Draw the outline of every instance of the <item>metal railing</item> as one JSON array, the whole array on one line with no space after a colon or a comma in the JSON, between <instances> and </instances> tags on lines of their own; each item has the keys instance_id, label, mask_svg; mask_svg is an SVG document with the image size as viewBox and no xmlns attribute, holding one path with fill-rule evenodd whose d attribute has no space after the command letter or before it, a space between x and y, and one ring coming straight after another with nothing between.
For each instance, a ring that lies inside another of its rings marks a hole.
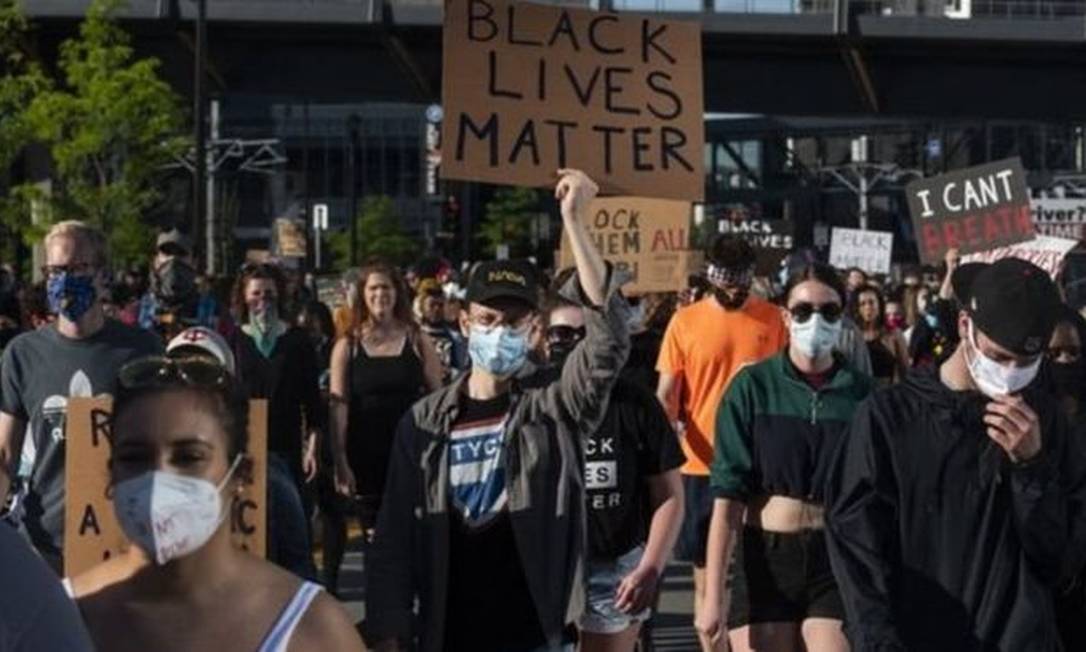
<instances>
[{"instance_id":1,"label":"metal railing","mask_svg":"<svg viewBox=\"0 0 1086 652\"><path fill-rule=\"evenodd\" d=\"M958 19L981 18L1035 20L1049 20L1086 16L1086 0L889 0L853 0L850 4L853 13L861 15L945 17Z\"/></svg>"}]
</instances>

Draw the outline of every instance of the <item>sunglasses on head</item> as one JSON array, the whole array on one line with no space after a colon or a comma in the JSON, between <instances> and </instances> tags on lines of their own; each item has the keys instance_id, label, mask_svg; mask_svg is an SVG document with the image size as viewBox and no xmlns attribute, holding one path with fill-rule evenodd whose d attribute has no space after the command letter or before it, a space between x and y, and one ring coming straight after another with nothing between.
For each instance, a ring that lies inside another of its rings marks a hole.
<instances>
[{"instance_id":1,"label":"sunglasses on head","mask_svg":"<svg viewBox=\"0 0 1086 652\"><path fill-rule=\"evenodd\" d=\"M548 342L574 342L579 341L585 337L586 333L585 327L574 327L566 325L555 325L547 328L545 332L545 337Z\"/></svg>"},{"instance_id":2,"label":"sunglasses on head","mask_svg":"<svg viewBox=\"0 0 1086 652\"><path fill-rule=\"evenodd\" d=\"M819 305L815 305L808 302L803 302L790 307L789 311L795 321L802 324L807 322L813 314L818 313L827 321L832 323L837 321L842 316L843 310L841 305L837 303L828 303Z\"/></svg>"},{"instance_id":3,"label":"sunglasses on head","mask_svg":"<svg viewBox=\"0 0 1086 652\"><path fill-rule=\"evenodd\" d=\"M118 373L118 381L122 388L131 390L161 387L186 386L200 388L220 389L228 386L230 382L229 373L219 364L203 357L191 356L176 358L161 356L150 356L133 361L123 366Z\"/></svg>"}]
</instances>

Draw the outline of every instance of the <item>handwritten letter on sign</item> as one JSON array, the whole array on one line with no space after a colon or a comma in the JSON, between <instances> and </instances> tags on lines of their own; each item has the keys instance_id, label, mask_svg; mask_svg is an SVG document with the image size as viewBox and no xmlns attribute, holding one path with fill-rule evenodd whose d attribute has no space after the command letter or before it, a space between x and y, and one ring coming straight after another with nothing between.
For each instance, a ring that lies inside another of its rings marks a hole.
<instances>
[{"instance_id":1,"label":"handwritten letter on sign","mask_svg":"<svg viewBox=\"0 0 1086 652\"><path fill-rule=\"evenodd\" d=\"M114 514L112 502L108 495L111 415L112 401L106 398L72 398L68 406L66 446L66 488L64 566L66 576L74 577L117 554L129 545ZM228 506L234 545L264 557L266 545L266 462L267 402L263 400L250 401L249 434L249 454L253 462L253 482Z\"/></svg>"},{"instance_id":2,"label":"handwritten letter on sign","mask_svg":"<svg viewBox=\"0 0 1086 652\"><path fill-rule=\"evenodd\" d=\"M939 263L948 249L957 248L963 255L1030 240L1035 236L1025 172L1019 159L1008 159L930 178L914 181L906 186L906 195L916 234L918 250L922 261L931 264Z\"/></svg>"},{"instance_id":3,"label":"handwritten letter on sign","mask_svg":"<svg viewBox=\"0 0 1086 652\"><path fill-rule=\"evenodd\" d=\"M445 6L443 84L444 105L442 175L447 178L527 186L550 186L557 168L582 168L599 183L605 194L649 196L686 200L702 200L704 189L703 154L704 130L700 25L695 22L666 21L656 18L498 0L448 0Z\"/></svg>"}]
</instances>

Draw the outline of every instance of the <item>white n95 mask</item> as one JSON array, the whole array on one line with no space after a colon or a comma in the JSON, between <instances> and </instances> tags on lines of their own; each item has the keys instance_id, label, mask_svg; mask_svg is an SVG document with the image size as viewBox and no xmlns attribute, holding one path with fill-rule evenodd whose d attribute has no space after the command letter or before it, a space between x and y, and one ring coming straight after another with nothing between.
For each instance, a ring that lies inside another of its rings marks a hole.
<instances>
[{"instance_id":1,"label":"white n95 mask","mask_svg":"<svg viewBox=\"0 0 1086 652\"><path fill-rule=\"evenodd\" d=\"M163 471L149 471L114 486L113 500L116 516L126 536L159 565L193 553L209 541L225 518L222 504L221 491L243 458L239 455L235 459L227 473L218 486L204 479L189 477Z\"/></svg>"}]
</instances>

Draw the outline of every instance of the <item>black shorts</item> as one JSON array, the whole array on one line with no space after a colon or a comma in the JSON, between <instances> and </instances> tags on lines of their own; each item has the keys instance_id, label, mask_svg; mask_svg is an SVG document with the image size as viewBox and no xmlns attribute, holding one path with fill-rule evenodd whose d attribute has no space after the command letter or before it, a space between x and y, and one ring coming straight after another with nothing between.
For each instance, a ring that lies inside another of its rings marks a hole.
<instances>
[{"instance_id":1,"label":"black shorts","mask_svg":"<svg viewBox=\"0 0 1086 652\"><path fill-rule=\"evenodd\" d=\"M700 568L705 567L707 541L713 506L713 498L709 476L685 475L681 476L685 496L684 505L684 517L674 555L677 560L691 563Z\"/></svg>"},{"instance_id":2,"label":"black shorts","mask_svg":"<svg viewBox=\"0 0 1086 652\"><path fill-rule=\"evenodd\" d=\"M801 622L808 618L844 619L844 606L829 562L824 532L776 533L745 527L736 549L729 580L731 597L728 618L728 628L733 629L751 624L775 622Z\"/></svg>"}]
</instances>

